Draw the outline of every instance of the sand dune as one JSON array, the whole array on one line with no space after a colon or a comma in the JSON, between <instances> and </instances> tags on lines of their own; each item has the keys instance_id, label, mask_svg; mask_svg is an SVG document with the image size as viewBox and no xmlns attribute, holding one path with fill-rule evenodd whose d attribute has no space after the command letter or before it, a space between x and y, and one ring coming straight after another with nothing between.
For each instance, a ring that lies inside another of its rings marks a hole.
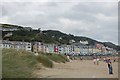
<instances>
[{"instance_id":1,"label":"sand dune","mask_svg":"<svg viewBox=\"0 0 120 80\"><path fill-rule=\"evenodd\" d=\"M79 60L75 60L70 62L64 63L54 63L54 68L50 69L52 68L43 68L34 72L37 76L39 78L118 78L118 63L116 62L112 63L113 69L113 73L114 73L113 75L109 75L108 72L108 68L106 63L102 61L99 62L99 65L94 65L92 60L85 60L81 61Z\"/></svg>"}]
</instances>

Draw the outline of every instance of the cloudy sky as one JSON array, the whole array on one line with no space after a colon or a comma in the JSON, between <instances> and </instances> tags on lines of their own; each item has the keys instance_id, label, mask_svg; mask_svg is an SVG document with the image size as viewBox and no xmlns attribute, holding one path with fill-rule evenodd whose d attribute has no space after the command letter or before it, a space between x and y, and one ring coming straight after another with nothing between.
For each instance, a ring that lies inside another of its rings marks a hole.
<instances>
[{"instance_id":1,"label":"cloudy sky","mask_svg":"<svg viewBox=\"0 0 120 80\"><path fill-rule=\"evenodd\" d=\"M21 2L18 0L14 1L8 0L10 1L4 0L0 5L0 7L2 11L2 13L0 17L0 23L6 23L15 24L28 27L29 26L35 29L40 28L43 30L47 30L49 29L54 30L58 30L65 33L70 34L68 33L78 36L84 36L89 37L96 40L103 41L108 41L118 44L118 2L98 2L93 1L91 2L82 2L72 1L72 0L68 2L69 1L50 1L48 2L47 0L44 2L43 0L39 1L31 1Z\"/></svg>"}]
</instances>

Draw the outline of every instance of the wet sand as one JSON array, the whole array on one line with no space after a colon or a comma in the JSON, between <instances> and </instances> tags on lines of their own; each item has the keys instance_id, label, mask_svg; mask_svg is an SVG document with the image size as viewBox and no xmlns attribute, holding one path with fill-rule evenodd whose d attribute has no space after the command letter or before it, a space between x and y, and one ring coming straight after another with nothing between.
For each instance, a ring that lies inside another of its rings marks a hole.
<instances>
[{"instance_id":1,"label":"wet sand","mask_svg":"<svg viewBox=\"0 0 120 80\"><path fill-rule=\"evenodd\" d=\"M99 62L99 65L94 65L92 60L85 60L81 61L79 60L75 60L70 62L64 63L54 63L54 67L52 68L43 68L39 70L37 70L34 72L38 79L39 78L118 78L118 62L116 62L112 63L113 69L113 73L114 73L113 75L109 75L108 72L108 67L106 63L102 61Z\"/></svg>"}]
</instances>

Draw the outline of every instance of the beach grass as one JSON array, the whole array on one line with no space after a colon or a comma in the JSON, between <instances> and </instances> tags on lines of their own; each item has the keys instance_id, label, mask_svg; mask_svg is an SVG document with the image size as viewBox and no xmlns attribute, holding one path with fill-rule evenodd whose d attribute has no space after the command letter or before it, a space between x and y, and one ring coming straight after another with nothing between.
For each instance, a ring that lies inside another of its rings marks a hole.
<instances>
[{"instance_id":1,"label":"beach grass","mask_svg":"<svg viewBox=\"0 0 120 80\"><path fill-rule=\"evenodd\" d=\"M33 70L35 69L35 66L38 62L33 54L30 53L25 51L19 51L12 49L3 49L2 52L2 77L5 78L25 78L32 77L32 75L31 75Z\"/></svg>"},{"instance_id":2,"label":"beach grass","mask_svg":"<svg viewBox=\"0 0 120 80\"><path fill-rule=\"evenodd\" d=\"M33 52L28 52L23 50L7 49L2 49L2 77L5 78L28 78L35 77L32 74L34 70L36 70L38 66L36 66L40 63L44 66L50 68L52 68L54 66L53 61L57 62L58 63L65 63L67 61L67 57L64 55L60 54L46 53L42 53L37 56L32 53Z\"/></svg>"},{"instance_id":3,"label":"beach grass","mask_svg":"<svg viewBox=\"0 0 120 80\"><path fill-rule=\"evenodd\" d=\"M40 55L37 56L37 60L41 63L42 63L43 66L51 68L53 67L53 64L51 60L45 55L40 54Z\"/></svg>"},{"instance_id":4,"label":"beach grass","mask_svg":"<svg viewBox=\"0 0 120 80\"><path fill-rule=\"evenodd\" d=\"M48 56L47 57L53 61L60 63L63 62L61 63L65 63L67 61L67 57L65 55L59 54L48 53L44 55Z\"/></svg>"}]
</instances>

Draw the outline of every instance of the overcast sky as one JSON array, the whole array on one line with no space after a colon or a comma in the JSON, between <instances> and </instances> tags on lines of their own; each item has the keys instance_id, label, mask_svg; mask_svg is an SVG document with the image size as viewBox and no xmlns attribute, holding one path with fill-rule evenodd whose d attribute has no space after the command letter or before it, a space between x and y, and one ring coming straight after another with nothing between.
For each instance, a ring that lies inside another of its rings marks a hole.
<instances>
[{"instance_id":1,"label":"overcast sky","mask_svg":"<svg viewBox=\"0 0 120 80\"><path fill-rule=\"evenodd\" d=\"M68 33L78 36L84 36L89 37L96 40L101 41L108 41L118 44L118 3L116 2L79 2L73 1L69 2L65 1L57 2L58 1L52 2L54 1L49 2L46 0L46 2L45 2L42 0L40 1L42 2L36 1L37 2L31 1L21 2L18 0L16 0L17 2L9 0L9 2L6 0L4 0L0 5L1 10L2 8L2 13L0 17L0 23L6 23L15 24L27 27L37 28L41 28L43 30L58 30L65 33L70 34Z\"/></svg>"}]
</instances>

